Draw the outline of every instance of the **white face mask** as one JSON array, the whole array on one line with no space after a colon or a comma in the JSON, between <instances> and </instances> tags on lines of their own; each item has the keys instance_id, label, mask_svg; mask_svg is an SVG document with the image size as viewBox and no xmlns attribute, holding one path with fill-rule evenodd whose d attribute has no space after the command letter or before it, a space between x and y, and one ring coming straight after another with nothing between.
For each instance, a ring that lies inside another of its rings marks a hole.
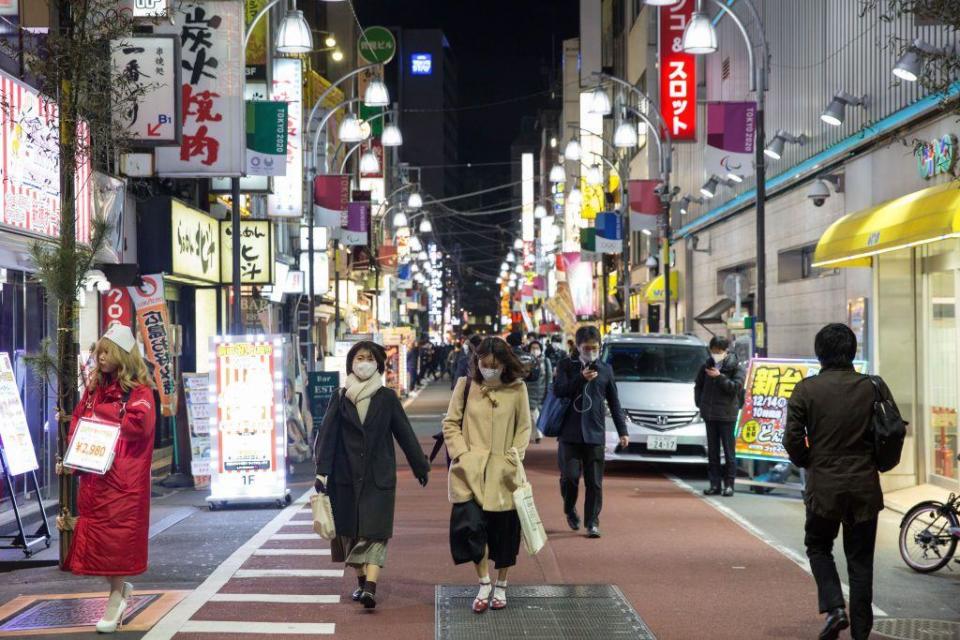
<instances>
[{"instance_id":1,"label":"white face mask","mask_svg":"<svg viewBox=\"0 0 960 640\"><path fill-rule=\"evenodd\" d=\"M534 349L530 351L531 357L532 355L535 359L541 356L541 350L539 349Z\"/></svg>"},{"instance_id":2,"label":"white face mask","mask_svg":"<svg viewBox=\"0 0 960 640\"><path fill-rule=\"evenodd\" d=\"M599 355L599 351L581 351L581 360L586 364L596 361Z\"/></svg>"},{"instance_id":3,"label":"white face mask","mask_svg":"<svg viewBox=\"0 0 960 640\"><path fill-rule=\"evenodd\" d=\"M718 364L722 363L726 358L728 353L724 352L722 353L713 353L712 356L715 362Z\"/></svg>"},{"instance_id":4,"label":"white face mask","mask_svg":"<svg viewBox=\"0 0 960 640\"><path fill-rule=\"evenodd\" d=\"M360 362L354 363L353 368L354 375L359 379L364 381L372 377L376 373L378 368L375 362L364 361Z\"/></svg>"},{"instance_id":5,"label":"white face mask","mask_svg":"<svg viewBox=\"0 0 960 640\"><path fill-rule=\"evenodd\" d=\"M499 368L489 369L484 367L480 367L479 369L482 376L486 381L491 381L500 379L503 369Z\"/></svg>"}]
</instances>

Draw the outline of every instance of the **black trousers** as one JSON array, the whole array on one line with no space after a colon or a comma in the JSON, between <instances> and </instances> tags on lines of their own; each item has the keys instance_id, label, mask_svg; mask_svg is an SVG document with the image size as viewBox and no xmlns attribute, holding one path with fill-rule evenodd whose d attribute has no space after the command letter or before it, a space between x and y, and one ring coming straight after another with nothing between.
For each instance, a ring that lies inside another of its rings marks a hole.
<instances>
[{"instance_id":1,"label":"black trousers","mask_svg":"<svg viewBox=\"0 0 960 640\"><path fill-rule=\"evenodd\" d=\"M485 552L489 551L488 559L493 560L496 570L515 566L521 540L521 525L516 510L497 512L484 511L476 502L472 501L454 504L451 511L450 532L449 536L451 552L455 564L462 564L468 562L479 564L483 559Z\"/></svg>"},{"instance_id":2,"label":"black trousers","mask_svg":"<svg viewBox=\"0 0 960 640\"><path fill-rule=\"evenodd\" d=\"M874 553L878 521L876 516L871 520L855 523L843 523L843 547L847 563L850 591L849 613L851 624L851 637L857 640L868 638L873 625L872 594ZM839 577L832 553L833 544L841 528L841 521L825 518L807 510L805 530L805 544L812 571L817 584L819 612L825 613L845 605Z\"/></svg>"},{"instance_id":3,"label":"black trousers","mask_svg":"<svg viewBox=\"0 0 960 640\"><path fill-rule=\"evenodd\" d=\"M708 476L711 487L720 487L722 478L724 486L733 486L736 478L735 443L735 421L715 421L709 420L705 421L707 438L708 456ZM721 475L720 448L722 443L726 467L725 472Z\"/></svg>"},{"instance_id":4,"label":"black trousers","mask_svg":"<svg viewBox=\"0 0 960 640\"><path fill-rule=\"evenodd\" d=\"M585 489L584 522L586 526L599 525L598 517L602 508L602 486L604 462L604 445L598 445L567 443L560 441L558 445L558 458L560 473L560 487L565 513L569 514L575 511L579 493L580 476L583 476Z\"/></svg>"}]
</instances>

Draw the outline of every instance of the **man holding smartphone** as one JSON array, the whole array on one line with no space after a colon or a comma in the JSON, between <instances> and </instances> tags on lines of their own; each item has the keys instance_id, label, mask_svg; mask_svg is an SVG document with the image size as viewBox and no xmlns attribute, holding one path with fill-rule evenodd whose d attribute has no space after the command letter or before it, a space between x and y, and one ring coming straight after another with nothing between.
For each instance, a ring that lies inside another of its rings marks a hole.
<instances>
[{"instance_id":1,"label":"man holding smartphone","mask_svg":"<svg viewBox=\"0 0 960 640\"><path fill-rule=\"evenodd\" d=\"M601 337L597 327L587 326L577 330L575 338L580 355L579 359L563 359L558 366L553 389L555 397L571 400L560 433L558 447L561 492L568 524L572 530L580 530L580 519L576 509L581 474L584 478L585 491L584 520L590 538L600 538L599 516L602 506L602 486L604 459L605 427L604 402L608 406L619 435L619 446L628 447L629 440L612 368L599 360Z\"/></svg>"},{"instance_id":2,"label":"man holding smartphone","mask_svg":"<svg viewBox=\"0 0 960 640\"><path fill-rule=\"evenodd\" d=\"M734 352L730 350L730 342L725 338L714 335L709 344L710 356L699 372L695 384L695 402L706 425L708 449L708 472L710 487L704 490L705 495L733 496L736 473L735 446L735 425L743 398L745 374ZM720 447L722 442L726 466L721 489Z\"/></svg>"}]
</instances>

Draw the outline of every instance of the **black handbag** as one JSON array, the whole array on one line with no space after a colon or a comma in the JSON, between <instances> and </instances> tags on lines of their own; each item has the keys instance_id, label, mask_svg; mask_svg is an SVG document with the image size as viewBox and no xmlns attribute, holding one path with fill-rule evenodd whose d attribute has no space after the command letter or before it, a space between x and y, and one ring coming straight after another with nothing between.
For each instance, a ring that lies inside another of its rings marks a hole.
<instances>
[{"instance_id":1,"label":"black handbag","mask_svg":"<svg viewBox=\"0 0 960 640\"><path fill-rule=\"evenodd\" d=\"M429 457L431 464L437 456L440 450L445 445L442 427L439 432L433 436L435 442ZM472 381L468 376L463 394L463 400L460 427L462 431L466 408ZM447 467L449 470L452 460L447 452Z\"/></svg>"},{"instance_id":2,"label":"black handbag","mask_svg":"<svg viewBox=\"0 0 960 640\"><path fill-rule=\"evenodd\" d=\"M907 424L902 418L895 404L890 400L883 397L879 378L875 376L868 376L874 388L875 395L871 433L867 434L871 437L877 467L879 471L884 472L891 470L899 464L905 437Z\"/></svg>"}]
</instances>

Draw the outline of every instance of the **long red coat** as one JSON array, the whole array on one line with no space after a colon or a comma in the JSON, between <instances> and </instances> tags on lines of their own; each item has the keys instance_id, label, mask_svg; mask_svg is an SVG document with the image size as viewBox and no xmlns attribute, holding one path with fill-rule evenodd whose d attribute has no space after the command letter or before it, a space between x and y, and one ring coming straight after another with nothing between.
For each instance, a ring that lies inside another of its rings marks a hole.
<instances>
[{"instance_id":1,"label":"long red coat","mask_svg":"<svg viewBox=\"0 0 960 640\"><path fill-rule=\"evenodd\" d=\"M153 393L149 387L142 385L132 389L121 423L122 389L117 382L85 392L74 413L69 434L71 439L80 417L95 417L122 425L113 465L103 476L91 473L79 473L78 518L74 538L63 567L76 574L106 576L128 576L141 574L147 570L151 483L151 468L154 438L155 418Z\"/></svg>"}]
</instances>

